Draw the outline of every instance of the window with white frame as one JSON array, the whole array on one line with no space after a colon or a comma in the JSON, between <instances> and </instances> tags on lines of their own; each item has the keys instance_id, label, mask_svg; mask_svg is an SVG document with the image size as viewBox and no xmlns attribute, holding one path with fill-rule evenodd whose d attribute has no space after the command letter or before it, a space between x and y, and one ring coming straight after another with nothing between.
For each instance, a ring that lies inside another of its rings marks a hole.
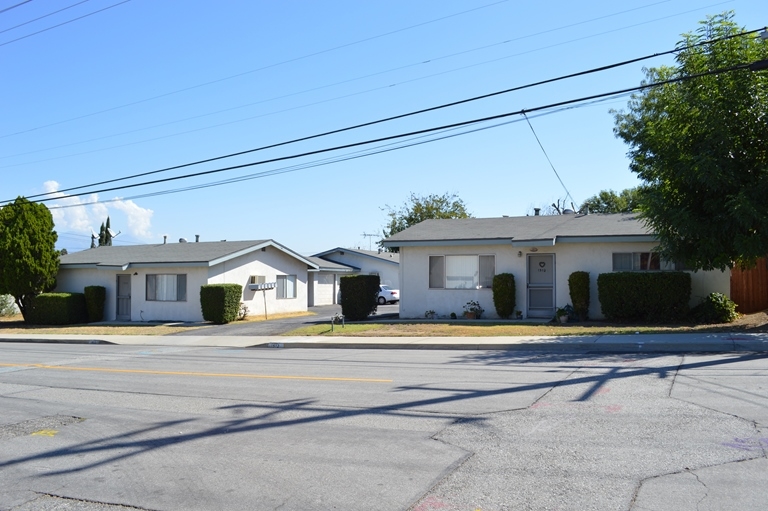
<instances>
[{"instance_id":1,"label":"window with white frame","mask_svg":"<svg viewBox=\"0 0 768 511\"><path fill-rule=\"evenodd\" d=\"M493 276L495 275L495 255L447 255L443 256L429 256L429 289L476 289L480 287L492 287Z\"/></svg>"},{"instance_id":2,"label":"window with white frame","mask_svg":"<svg viewBox=\"0 0 768 511\"><path fill-rule=\"evenodd\" d=\"M660 271L683 270L685 265L675 263L661 259L660 254L655 252L635 252L631 253L612 253L613 260L612 265L613 271Z\"/></svg>"},{"instance_id":3,"label":"window with white frame","mask_svg":"<svg viewBox=\"0 0 768 511\"><path fill-rule=\"evenodd\" d=\"M297 275L277 275L277 299L288 299L297 297L296 285L297 279Z\"/></svg>"},{"instance_id":4,"label":"window with white frame","mask_svg":"<svg viewBox=\"0 0 768 511\"><path fill-rule=\"evenodd\" d=\"M148 274L146 277L146 301L186 301L186 274Z\"/></svg>"}]
</instances>

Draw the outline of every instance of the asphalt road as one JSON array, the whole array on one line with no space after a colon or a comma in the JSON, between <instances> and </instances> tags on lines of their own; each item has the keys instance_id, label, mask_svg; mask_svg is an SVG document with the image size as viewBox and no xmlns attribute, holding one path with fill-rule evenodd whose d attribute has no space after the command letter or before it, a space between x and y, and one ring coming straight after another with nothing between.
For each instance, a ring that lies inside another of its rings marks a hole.
<instances>
[{"instance_id":1,"label":"asphalt road","mask_svg":"<svg viewBox=\"0 0 768 511\"><path fill-rule=\"evenodd\" d=\"M402 510L668 510L762 509L768 497L768 357L760 355L589 355L488 351L214 349L186 347L145 348L103 345L50 345L5 343L0 348L0 510L64 509L71 510L161 509Z\"/></svg>"},{"instance_id":2,"label":"asphalt road","mask_svg":"<svg viewBox=\"0 0 768 511\"><path fill-rule=\"evenodd\" d=\"M309 307L308 311L313 315L249 322L235 322L224 325L213 325L187 332L182 332L172 335L185 336L259 336L280 335L301 327L330 322L330 318L341 311L340 305L329 305L327 306ZM397 317L399 310L399 304L377 305L377 314L369 317L373 319L380 317Z\"/></svg>"}]
</instances>

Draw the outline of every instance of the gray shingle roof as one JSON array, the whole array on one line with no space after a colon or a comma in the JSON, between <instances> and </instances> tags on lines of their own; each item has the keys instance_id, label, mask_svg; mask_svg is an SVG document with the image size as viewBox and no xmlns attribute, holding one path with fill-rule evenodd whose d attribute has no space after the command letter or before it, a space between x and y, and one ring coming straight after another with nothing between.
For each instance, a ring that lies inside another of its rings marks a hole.
<instances>
[{"instance_id":1,"label":"gray shingle roof","mask_svg":"<svg viewBox=\"0 0 768 511\"><path fill-rule=\"evenodd\" d=\"M319 270L333 271L346 272L353 272L361 270L356 267L349 265L338 263L313 256L308 256L307 259L311 261L317 265Z\"/></svg>"},{"instance_id":2,"label":"gray shingle roof","mask_svg":"<svg viewBox=\"0 0 768 511\"><path fill-rule=\"evenodd\" d=\"M133 265L148 265L152 264L169 265L173 264L209 266L268 246L273 246L303 261L310 261L272 240L252 240L250 241L232 241L158 244L127 246L107 246L90 249L61 256L60 263L62 267L87 265L126 267Z\"/></svg>"},{"instance_id":3,"label":"gray shingle roof","mask_svg":"<svg viewBox=\"0 0 768 511\"><path fill-rule=\"evenodd\" d=\"M334 253L340 252L344 252L366 256L382 260L387 262L399 264L399 253L381 252L369 250L344 248L340 247L336 247L336 248L316 254L312 257L318 257L327 260L332 260L329 258L333 257Z\"/></svg>"},{"instance_id":4,"label":"gray shingle roof","mask_svg":"<svg viewBox=\"0 0 768 511\"><path fill-rule=\"evenodd\" d=\"M418 243L423 244L428 242L497 241L520 243L541 241L545 242L581 238L593 238L596 242L606 238L629 237L650 238L653 234L633 212L625 214L608 214L535 216L515 217L426 220L388 238L383 242L387 246L401 246Z\"/></svg>"}]
</instances>

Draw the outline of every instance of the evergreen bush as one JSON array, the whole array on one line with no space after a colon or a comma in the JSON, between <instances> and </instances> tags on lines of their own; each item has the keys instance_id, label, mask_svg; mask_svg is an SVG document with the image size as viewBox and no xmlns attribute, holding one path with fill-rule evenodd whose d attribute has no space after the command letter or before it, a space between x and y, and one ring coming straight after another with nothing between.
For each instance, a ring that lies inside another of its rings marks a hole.
<instances>
[{"instance_id":1,"label":"evergreen bush","mask_svg":"<svg viewBox=\"0 0 768 511\"><path fill-rule=\"evenodd\" d=\"M211 284L201 286L200 294L200 298L202 313L204 320L212 322L215 324L225 324L236 320L240 311L240 306L242 295L242 286L238 284Z\"/></svg>"},{"instance_id":2,"label":"evergreen bush","mask_svg":"<svg viewBox=\"0 0 768 511\"><path fill-rule=\"evenodd\" d=\"M106 288L102 286L86 286L84 289L84 294L86 305L88 322L98 322L103 320L106 295Z\"/></svg>"},{"instance_id":3,"label":"evergreen bush","mask_svg":"<svg viewBox=\"0 0 768 511\"><path fill-rule=\"evenodd\" d=\"M598 297L602 312L607 319L615 321L642 321L652 323L671 321L679 321L685 319L689 310L688 306L691 292L691 275L684 272L616 272L600 274L597 279L598 287Z\"/></svg>"},{"instance_id":4,"label":"evergreen bush","mask_svg":"<svg viewBox=\"0 0 768 511\"><path fill-rule=\"evenodd\" d=\"M348 321L360 321L365 319L371 314L376 312L377 308L377 298L379 290L380 278L378 275L355 275L353 276L345 276L340 279L341 303L342 313Z\"/></svg>"},{"instance_id":5,"label":"evergreen bush","mask_svg":"<svg viewBox=\"0 0 768 511\"><path fill-rule=\"evenodd\" d=\"M737 304L721 293L711 293L702 299L702 301L691 310L691 317L695 322L702 323L730 323L739 317L736 311Z\"/></svg>"},{"instance_id":6,"label":"evergreen bush","mask_svg":"<svg viewBox=\"0 0 768 511\"><path fill-rule=\"evenodd\" d=\"M516 289L514 275L510 273L502 273L494 276L492 285L493 297L493 302L497 313L500 318L507 319L514 313L516 304Z\"/></svg>"},{"instance_id":7,"label":"evergreen bush","mask_svg":"<svg viewBox=\"0 0 768 511\"><path fill-rule=\"evenodd\" d=\"M580 321L585 321L588 317L590 298L590 285L589 272L581 271L576 271L571 274L568 279L570 296L574 311Z\"/></svg>"},{"instance_id":8,"label":"evergreen bush","mask_svg":"<svg viewBox=\"0 0 768 511\"><path fill-rule=\"evenodd\" d=\"M85 297L83 293L43 293L32 299L32 306L24 320L29 324L42 325L60 325L86 323L88 316L86 306Z\"/></svg>"}]
</instances>

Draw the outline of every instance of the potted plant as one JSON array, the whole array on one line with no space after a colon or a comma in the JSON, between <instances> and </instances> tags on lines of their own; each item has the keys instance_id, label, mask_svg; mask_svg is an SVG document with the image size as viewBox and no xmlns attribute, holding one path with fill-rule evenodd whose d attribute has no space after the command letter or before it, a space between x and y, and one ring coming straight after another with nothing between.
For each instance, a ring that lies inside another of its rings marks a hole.
<instances>
[{"instance_id":1,"label":"potted plant","mask_svg":"<svg viewBox=\"0 0 768 511\"><path fill-rule=\"evenodd\" d=\"M575 314L570 304L569 304L564 307L558 307L555 311L555 319L561 323L568 323L568 319L574 317Z\"/></svg>"},{"instance_id":2,"label":"potted plant","mask_svg":"<svg viewBox=\"0 0 768 511\"><path fill-rule=\"evenodd\" d=\"M516 309L515 314L516 319L520 320L523 318L523 314L521 310L517 310Z\"/></svg>"},{"instance_id":3,"label":"potted plant","mask_svg":"<svg viewBox=\"0 0 768 511\"><path fill-rule=\"evenodd\" d=\"M478 301L471 300L463 306L464 310L464 316L468 319L479 319L484 310L480 305Z\"/></svg>"}]
</instances>

